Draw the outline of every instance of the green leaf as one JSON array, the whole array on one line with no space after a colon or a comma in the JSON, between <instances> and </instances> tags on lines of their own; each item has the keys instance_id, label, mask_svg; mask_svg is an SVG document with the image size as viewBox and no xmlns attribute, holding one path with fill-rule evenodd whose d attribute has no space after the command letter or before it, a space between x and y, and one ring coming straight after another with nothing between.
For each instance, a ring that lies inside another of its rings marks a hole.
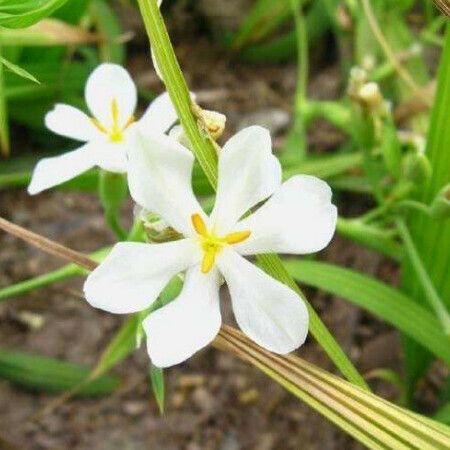
<instances>
[{"instance_id":1,"label":"green leaf","mask_svg":"<svg viewBox=\"0 0 450 450\"><path fill-rule=\"evenodd\" d=\"M99 49L102 61L107 61L119 64L123 64L125 59L125 48L124 43L115 42L122 32L122 29L119 21L114 12L105 0L92 0L90 6L90 15L95 24L97 29L105 40L99 44Z\"/></svg>"},{"instance_id":2,"label":"green leaf","mask_svg":"<svg viewBox=\"0 0 450 450\"><path fill-rule=\"evenodd\" d=\"M257 42L262 39L273 31L288 18L290 17L291 13L290 5L288 0L281 0L274 2L271 0L258 0L247 15L243 23L233 39L231 44L232 48L237 49L241 48L250 42Z\"/></svg>"},{"instance_id":3,"label":"green leaf","mask_svg":"<svg viewBox=\"0 0 450 450\"><path fill-rule=\"evenodd\" d=\"M435 413L434 418L434 419L447 425L450 425L450 402L449 402L444 405Z\"/></svg>"},{"instance_id":4,"label":"green leaf","mask_svg":"<svg viewBox=\"0 0 450 450\"><path fill-rule=\"evenodd\" d=\"M89 377L91 379L95 379L104 374L128 356L133 351L136 349L136 336L140 326L141 320L139 314L134 314L126 319L103 352L98 362Z\"/></svg>"},{"instance_id":5,"label":"green leaf","mask_svg":"<svg viewBox=\"0 0 450 450\"><path fill-rule=\"evenodd\" d=\"M0 63L7 67L10 71L21 77L25 79L27 79L35 83L40 84L40 83L34 76L24 69L17 65L0 56Z\"/></svg>"},{"instance_id":6,"label":"green leaf","mask_svg":"<svg viewBox=\"0 0 450 450\"><path fill-rule=\"evenodd\" d=\"M8 107L5 89L6 86L4 69L3 65L0 61L0 155L4 157L8 157L10 153L10 143L9 126ZM2 57L2 48L0 44L0 57Z\"/></svg>"},{"instance_id":7,"label":"green leaf","mask_svg":"<svg viewBox=\"0 0 450 450\"><path fill-rule=\"evenodd\" d=\"M56 10L66 3L69 0L0 0L0 26L11 28L25 28L52 14Z\"/></svg>"},{"instance_id":8,"label":"green leaf","mask_svg":"<svg viewBox=\"0 0 450 450\"><path fill-rule=\"evenodd\" d=\"M290 260L285 262L287 268L296 280L326 291L339 296L365 309L391 324L398 329L450 365L450 338L443 333L442 328L434 315L399 291L375 279L348 269L341 268L330 264L311 261Z\"/></svg>"},{"instance_id":9,"label":"green leaf","mask_svg":"<svg viewBox=\"0 0 450 450\"><path fill-rule=\"evenodd\" d=\"M432 177L426 188L419 195L418 199L427 204L431 202L443 186L450 182L450 151L450 135L448 126L450 114L450 26L447 26L445 45L438 74L437 90L431 116L430 127L428 136L426 154L432 166L433 172ZM440 296L447 304L450 309L450 278L447 271L450 266L450 221L441 221L429 218L419 213L413 213L408 218L408 223L414 243L420 255L428 274ZM413 342L405 340L405 360L408 377L412 386L425 372L431 359L430 353L419 347ZM402 283L405 290L420 303L425 301L422 294L421 288L417 281L413 268L405 265Z\"/></svg>"},{"instance_id":10,"label":"green leaf","mask_svg":"<svg viewBox=\"0 0 450 450\"><path fill-rule=\"evenodd\" d=\"M86 379L90 372L89 368L51 358L19 352L15 352L6 350L0 350L0 377L8 380L20 386L37 391L43 391L55 393L66 391L77 386ZM120 382L119 378L115 376L102 376L96 380L82 386L76 394L84 396L99 396L108 394L112 392L119 386Z\"/></svg>"},{"instance_id":11,"label":"green leaf","mask_svg":"<svg viewBox=\"0 0 450 450\"><path fill-rule=\"evenodd\" d=\"M150 379L153 392L160 412L162 414L164 413L165 399L165 389L164 374L163 369L157 367L152 365L150 369Z\"/></svg>"}]
</instances>

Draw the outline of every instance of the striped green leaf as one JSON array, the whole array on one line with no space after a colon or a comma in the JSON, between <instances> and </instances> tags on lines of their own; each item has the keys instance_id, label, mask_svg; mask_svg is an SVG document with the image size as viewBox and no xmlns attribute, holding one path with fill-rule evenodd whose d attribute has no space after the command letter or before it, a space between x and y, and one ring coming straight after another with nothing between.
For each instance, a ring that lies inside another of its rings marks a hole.
<instances>
[{"instance_id":1,"label":"striped green leaf","mask_svg":"<svg viewBox=\"0 0 450 450\"><path fill-rule=\"evenodd\" d=\"M55 393L67 391L79 385L89 376L90 369L82 366L51 358L19 352L4 350L0 350L0 377L20 386L33 390L50 392ZM77 391L77 395L84 396L99 396L108 394L114 391L120 385L120 379L115 376L109 375L100 377L93 381L85 384Z\"/></svg>"},{"instance_id":2,"label":"striped green leaf","mask_svg":"<svg viewBox=\"0 0 450 450\"><path fill-rule=\"evenodd\" d=\"M311 261L290 260L285 262L287 269L297 281L319 288L345 299L357 305L374 314L383 320L391 324L413 340L450 365L450 338L444 334L439 322L432 313L401 292L375 279L348 269L342 268L326 263Z\"/></svg>"}]
</instances>

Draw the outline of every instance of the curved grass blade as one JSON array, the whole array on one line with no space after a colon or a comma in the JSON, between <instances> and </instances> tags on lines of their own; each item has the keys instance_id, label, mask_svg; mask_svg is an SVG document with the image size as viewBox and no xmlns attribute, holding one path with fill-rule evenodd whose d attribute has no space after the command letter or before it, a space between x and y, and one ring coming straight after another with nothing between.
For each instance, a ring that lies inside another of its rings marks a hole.
<instances>
[{"instance_id":1,"label":"curved grass blade","mask_svg":"<svg viewBox=\"0 0 450 450\"><path fill-rule=\"evenodd\" d=\"M80 384L89 374L91 369L67 362L51 358L19 352L15 352L7 350L0 350L0 377L8 380L17 385L33 390L50 392L54 393L63 392ZM110 375L106 376L104 375L91 382L85 384L77 391L77 395L82 396L99 396L109 394L115 390L120 384L120 378Z\"/></svg>"},{"instance_id":2,"label":"curved grass blade","mask_svg":"<svg viewBox=\"0 0 450 450\"><path fill-rule=\"evenodd\" d=\"M24 28L32 25L42 19L51 15L55 11L66 3L69 0L0 0L0 26L11 28Z\"/></svg>"},{"instance_id":3,"label":"curved grass blade","mask_svg":"<svg viewBox=\"0 0 450 450\"><path fill-rule=\"evenodd\" d=\"M296 396L369 448L379 450L447 450L450 444L450 433L449 428L428 419L412 413L343 380L294 356L283 356L271 354L253 343L240 332L230 327L223 327L216 342L217 347L228 351L257 367Z\"/></svg>"},{"instance_id":4,"label":"curved grass blade","mask_svg":"<svg viewBox=\"0 0 450 450\"><path fill-rule=\"evenodd\" d=\"M450 366L450 339L442 330L440 324L433 314L412 300L401 292L375 279L348 269L341 268L330 264L312 261L289 260L285 262L286 267L296 280L321 289L343 298L369 311L397 328L445 362Z\"/></svg>"}]
</instances>

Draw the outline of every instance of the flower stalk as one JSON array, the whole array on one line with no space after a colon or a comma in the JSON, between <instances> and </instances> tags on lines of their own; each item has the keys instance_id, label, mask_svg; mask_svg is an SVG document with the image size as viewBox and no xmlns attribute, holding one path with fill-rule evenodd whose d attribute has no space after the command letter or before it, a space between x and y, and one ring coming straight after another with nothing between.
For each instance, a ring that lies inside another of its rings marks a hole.
<instances>
[{"instance_id":1,"label":"flower stalk","mask_svg":"<svg viewBox=\"0 0 450 450\"><path fill-rule=\"evenodd\" d=\"M99 197L103 207L105 219L106 222L119 240L121 241L126 239L127 234L124 228L121 226L119 217L120 209L128 195L127 181L125 176L123 174L110 172L101 169L99 180Z\"/></svg>"}]
</instances>

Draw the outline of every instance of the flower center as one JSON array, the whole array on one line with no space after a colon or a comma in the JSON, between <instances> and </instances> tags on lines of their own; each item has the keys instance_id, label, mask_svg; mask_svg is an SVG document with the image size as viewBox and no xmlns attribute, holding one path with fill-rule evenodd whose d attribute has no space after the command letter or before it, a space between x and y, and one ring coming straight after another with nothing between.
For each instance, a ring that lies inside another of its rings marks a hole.
<instances>
[{"instance_id":1,"label":"flower center","mask_svg":"<svg viewBox=\"0 0 450 450\"><path fill-rule=\"evenodd\" d=\"M231 245L240 243L246 240L252 232L249 230L234 232L228 234L224 236L217 236L214 232L214 230L208 230L204 221L199 214L193 214L191 217L192 222L195 230L199 236L200 243L203 253L203 257L201 265L201 269L202 273L208 273L214 265L217 256L222 250L225 245Z\"/></svg>"},{"instance_id":2,"label":"flower center","mask_svg":"<svg viewBox=\"0 0 450 450\"><path fill-rule=\"evenodd\" d=\"M123 141L123 133L129 126L135 122L135 119L133 115L129 117L124 126L120 126L119 121L119 109L117 100L114 97L111 102L111 110L112 124L109 129L105 126L96 118L91 118L91 120L94 125L100 132L105 134L109 136L109 141L113 143L119 143Z\"/></svg>"}]
</instances>

